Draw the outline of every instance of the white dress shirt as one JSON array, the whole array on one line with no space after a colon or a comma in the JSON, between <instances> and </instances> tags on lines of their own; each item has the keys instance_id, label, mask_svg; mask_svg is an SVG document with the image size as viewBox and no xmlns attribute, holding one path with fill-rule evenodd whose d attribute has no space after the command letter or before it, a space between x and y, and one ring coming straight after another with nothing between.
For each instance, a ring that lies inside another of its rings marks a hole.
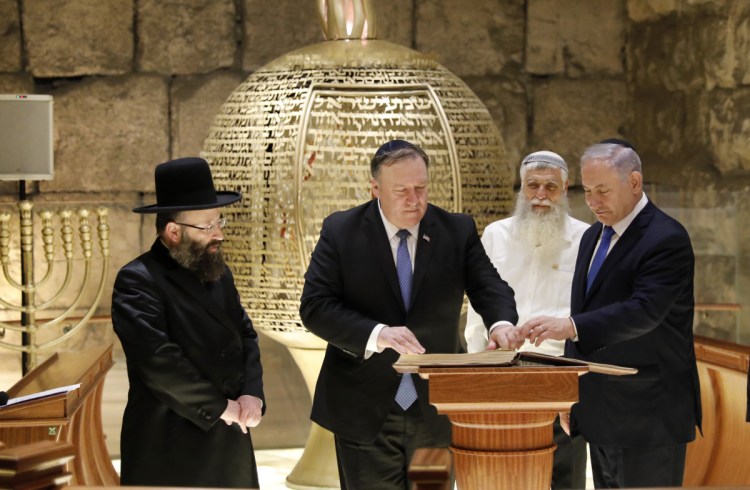
<instances>
[{"instance_id":1,"label":"white dress shirt","mask_svg":"<svg viewBox=\"0 0 750 490\"><path fill-rule=\"evenodd\" d=\"M614 233L611 239L610 245L607 251L608 254L633 221L638 214L644 209L648 202L648 198L644 192L641 198L630 213L612 226ZM589 265L589 269L601 241L601 234L600 234Z\"/></svg>"},{"instance_id":2,"label":"white dress shirt","mask_svg":"<svg viewBox=\"0 0 750 490\"><path fill-rule=\"evenodd\" d=\"M517 238L514 225L516 218L510 217L490 224L483 232L482 242L489 257L502 278L513 288L519 317L519 326L531 318L542 315L557 317L568 317L570 313L571 286L581 237L590 225L568 216L566 222L560 252L553 256L540 252L540 247L533 247ZM469 306L465 334L468 352L479 352L485 350L488 340L487 331L480 316ZM564 353L564 341L546 340L538 348L527 340L519 350L540 352L558 356Z\"/></svg>"},{"instance_id":3,"label":"white dress shirt","mask_svg":"<svg viewBox=\"0 0 750 490\"><path fill-rule=\"evenodd\" d=\"M388 221L383 213L378 199L378 205L381 218L383 222L392 252L395 268L397 261L397 252L400 241L397 233L400 229ZM374 352L382 352L382 349L377 346L377 339L380 332L386 325L384 324L377 324L371 333L366 346L365 355L365 359L369 358ZM419 223L413 227L407 229L411 234L407 239L407 249L408 247L413 273L415 262L415 258L417 242L417 238L419 230Z\"/></svg>"}]
</instances>

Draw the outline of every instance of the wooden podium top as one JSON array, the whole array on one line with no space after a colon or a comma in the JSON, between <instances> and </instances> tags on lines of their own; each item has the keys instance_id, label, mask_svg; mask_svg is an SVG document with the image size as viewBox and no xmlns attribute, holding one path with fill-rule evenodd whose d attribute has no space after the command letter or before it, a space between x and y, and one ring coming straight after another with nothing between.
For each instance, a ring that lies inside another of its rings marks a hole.
<instances>
[{"instance_id":1,"label":"wooden podium top","mask_svg":"<svg viewBox=\"0 0 750 490\"><path fill-rule=\"evenodd\" d=\"M0 407L0 422L1 426L21 425L25 426L57 424L66 424L88 395L91 390L101 382L113 363L112 356L112 345L80 352L56 353L34 369L7 391L11 399L40 393L59 387L80 384L80 387L67 392L36 398L10 405Z\"/></svg>"}]
</instances>

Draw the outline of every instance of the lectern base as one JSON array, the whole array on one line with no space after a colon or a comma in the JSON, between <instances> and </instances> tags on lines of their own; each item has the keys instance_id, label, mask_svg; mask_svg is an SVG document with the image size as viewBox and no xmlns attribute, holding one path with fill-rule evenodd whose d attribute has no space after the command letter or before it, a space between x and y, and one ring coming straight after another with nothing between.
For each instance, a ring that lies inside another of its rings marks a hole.
<instances>
[{"instance_id":1,"label":"lectern base","mask_svg":"<svg viewBox=\"0 0 750 490\"><path fill-rule=\"evenodd\" d=\"M464 450L451 447L455 464L457 485L459 489L505 490L511 489L540 490L549 490L555 446L545 449L530 451L495 452ZM535 471L528 471L529 465Z\"/></svg>"},{"instance_id":2,"label":"lectern base","mask_svg":"<svg viewBox=\"0 0 750 490\"><path fill-rule=\"evenodd\" d=\"M539 490L549 490L553 464L553 454L556 447L553 442L552 426L556 413L546 412L453 413L447 412L453 427L451 452L453 452L456 477L459 489L503 490L510 489Z\"/></svg>"}]
</instances>

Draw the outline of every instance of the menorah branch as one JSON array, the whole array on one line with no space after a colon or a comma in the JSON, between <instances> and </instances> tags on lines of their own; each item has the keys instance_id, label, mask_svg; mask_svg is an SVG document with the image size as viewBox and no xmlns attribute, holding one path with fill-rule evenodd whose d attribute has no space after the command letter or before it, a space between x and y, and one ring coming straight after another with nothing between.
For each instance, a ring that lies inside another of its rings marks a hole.
<instances>
[{"instance_id":1,"label":"menorah branch","mask_svg":"<svg viewBox=\"0 0 750 490\"><path fill-rule=\"evenodd\" d=\"M21 313L20 327L10 322L0 322L0 328L22 332L21 345L0 340L0 347L24 353L24 373L36 366L38 351L59 344L73 335L92 317L102 297L109 264L109 226L107 222L108 210L102 206L95 209L97 223L94 228L90 222L93 213L84 207L76 210L64 209L56 213L50 210L39 211L41 246L46 269L43 277L36 282L34 254L35 235L34 228L33 202L23 199L18 204L19 249L21 268L19 276L14 278L11 256L11 212L0 212L0 260L6 285L0 285L0 307ZM86 313L76 324L56 334L52 329L65 321L79 308L87 292L93 289L96 297L85 307ZM56 257L55 226L59 229L62 253L66 265L64 275L54 265ZM61 307L63 311L40 323L36 320L37 313ZM74 298L66 305L60 304L67 293L73 292L76 287ZM101 267L97 279L92 280L92 272L96 263ZM17 304L9 298L14 292L21 295L21 303ZM78 240L74 239L74 221L77 217ZM85 264L82 270L74 265L79 260ZM40 331L53 332L45 335L42 341L39 336ZM42 294L50 298L44 301L38 300ZM54 285L62 277L61 283ZM93 246L96 239L98 247Z\"/></svg>"}]
</instances>

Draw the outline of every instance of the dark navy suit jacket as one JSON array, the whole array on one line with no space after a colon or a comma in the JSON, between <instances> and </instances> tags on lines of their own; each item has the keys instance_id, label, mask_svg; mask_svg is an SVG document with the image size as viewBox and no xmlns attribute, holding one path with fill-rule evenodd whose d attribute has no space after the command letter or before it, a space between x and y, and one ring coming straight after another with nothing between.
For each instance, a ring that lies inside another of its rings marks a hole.
<instances>
[{"instance_id":1,"label":"dark navy suit jacket","mask_svg":"<svg viewBox=\"0 0 750 490\"><path fill-rule=\"evenodd\" d=\"M306 274L300 309L301 320L308 329L329 343L315 390L311 419L336 434L360 443L369 443L374 440L393 404L400 378L391 365L399 358L395 351L388 349L364 359L367 340L377 323L410 328L428 353L460 353L459 320L465 291L487 326L502 319L515 324L517 320L513 291L500 277L484 251L473 220L469 216L451 213L431 205L420 223L413 280L411 308L406 312L402 301L393 255L379 211L376 199L352 209L332 214L325 220ZM427 383L416 376L415 381L423 414L438 444L450 443L450 423L428 404Z\"/></svg>"},{"instance_id":2,"label":"dark navy suit jacket","mask_svg":"<svg viewBox=\"0 0 750 490\"><path fill-rule=\"evenodd\" d=\"M694 256L689 236L681 225L649 202L614 245L587 294L586 279L589 265L602 229L602 223L593 224L582 236L572 287L571 314L577 328L578 342L566 341L566 356L596 362L638 368L638 375L614 376L590 373L581 377L579 383L579 403L572 407L571 427L574 434L580 433L588 442L600 445L626 447L650 447L682 444L695 439L695 426L701 423L700 393L692 331L694 308L693 286Z\"/></svg>"}]
</instances>

